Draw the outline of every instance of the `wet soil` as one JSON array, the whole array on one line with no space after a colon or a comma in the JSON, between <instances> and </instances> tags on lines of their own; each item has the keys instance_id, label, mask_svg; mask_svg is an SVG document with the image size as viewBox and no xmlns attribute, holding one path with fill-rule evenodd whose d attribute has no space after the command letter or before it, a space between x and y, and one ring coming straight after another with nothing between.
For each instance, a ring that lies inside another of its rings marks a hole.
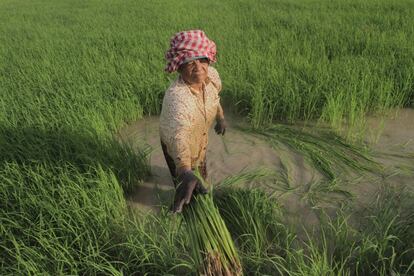
<instances>
[{"instance_id":1,"label":"wet soil","mask_svg":"<svg viewBox=\"0 0 414 276\"><path fill-rule=\"evenodd\" d=\"M218 183L227 177L258 168L268 168L282 173L289 166L289 176L292 182L299 186L305 186L320 180L320 175L307 163L301 155L287 149L277 150L273 149L267 142L256 136L237 129L237 126L245 124L241 118L227 117L229 126L224 137L216 135L213 129L210 130L207 154L207 165L209 176L209 183ZM356 202L362 204L372 199L379 187L379 183L386 182L396 185L406 185L414 189L414 109L400 109L387 118L368 118L369 130L366 137L366 141L373 150L375 159L383 165L384 173L380 176L374 176L353 181L345 189L355 195ZM120 130L118 134L119 139L137 148L144 143L148 144L152 149L150 160L152 175L134 190L127 198L129 205L145 212L156 212L163 206L169 205L172 199L174 190L170 174L161 149L158 130L158 117L148 117L130 124ZM296 193L280 199L289 214L292 222L305 220L310 224L317 223L317 216L304 198L307 196ZM341 201L341 196L325 194L334 201ZM257 185L262 185L258 181Z\"/></svg>"}]
</instances>

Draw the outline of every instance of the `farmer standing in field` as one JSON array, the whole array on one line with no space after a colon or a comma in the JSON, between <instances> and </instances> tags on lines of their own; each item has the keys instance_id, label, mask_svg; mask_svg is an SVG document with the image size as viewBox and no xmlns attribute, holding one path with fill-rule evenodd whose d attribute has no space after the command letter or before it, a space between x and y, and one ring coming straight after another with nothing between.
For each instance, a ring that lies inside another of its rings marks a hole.
<instances>
[{"instance_id":1,"label":"farmer standing in field","mask_svg":"<svg viewBox=\"0 0 414 276\"><path fill-rule=\"evenodd\" d=\"M172 211L181 212L184 204L189 204L193 193L206 194L207 190L201 183L194 174L194 170L198 169L203 178L207 179L206 156L206 150L208 142L208 132L214 120L216 121L215 130L217 134L224 135L226 128L223 110L220 104L221 81L218 72L210 64L216 62L216 44L208 38L202 30L191 30L177 33L171 38L170 47L166 54L167 64L165 70L170 73L178 70L179 76L167 90L164 96L160 118L160 134L162 149L176 189Z\"/></svg>"}]
</instances>

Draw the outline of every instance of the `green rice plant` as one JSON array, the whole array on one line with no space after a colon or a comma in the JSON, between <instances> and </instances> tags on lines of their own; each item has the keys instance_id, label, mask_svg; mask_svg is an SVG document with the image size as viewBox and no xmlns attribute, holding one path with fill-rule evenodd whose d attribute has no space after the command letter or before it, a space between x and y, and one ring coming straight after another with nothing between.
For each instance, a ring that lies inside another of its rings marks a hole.
<instances>
[{"instance_id":1,"label":"green rice plant","mask_svg":"<svg viewBox=\"0 0 414 276\"><path fill-rule=\"evenodd\" d=\"M239 249L244 273L250 275L351 275L345 261L339 261L331 258L331 251L328 245L330 240L316 231L307 232L307 241L301 241L292 229L286 222L286 207L282 207L275 199L259 189L243 189L232 187L228 187L216 191L215 199L220 212L235 240L236 244Z\"/></svg>"},{"instance_id":2,"label":"green rice plant","mask_svg":"<svg viewBox=\"0 0 414 276\"><path fill-rule=\"evenodd\" d=\"M376 162L366 153L366 149L348 142L339 136L329 131L311 131L304 129L298 129L287 125L277 124L264 129L250 130L244 128L243 130L259 134L263 137L274 147L280 149L280 145L284 145L297 152L303 155L305 159L309 162L320 172L327 178L331 180L346 172L372 172L377 173L382 171L380 165Z\"/></svg>"},{"instance_id":3,"label":"green rice plant","mask_svg":"<svg viewBox=\"0 0 414 276\"><path fill-rule=\"evenodd\" d=\"M143 275L192 275L198 270L195 261L188 252L189 238L183 230L181 217L172 215L167 208L163 208L160 213L156 214L148 213L144 215L131 211L124 229L118 236L114 246L111 250L111 256L120 261L122 271L128 275L136 274Z\"/></svg>"},{"instance_id":4,"label":"green rice plant","mask_svg":"<svg viewBox=\"0 0 414 276\"><path fill-rule=\"evenodd\" d=\"M299 189L297 189L301 191L296 192L301 194L301 199L306 200L313 209L318 209L329 206L342 204L352 199L354 196L349 192L343 188L344 184L345 183L338 179L332 179L334 180L329 180L311 181Z\"/></svg>"},{"instance_id":5,"label":"green rice plant","mask_svg":"<svg viewBox=\"0 0 414 276\"><path fill-rule=\"evenodd\" d=\"M284 196L288 196L299 191L302 187L295 182L293 178L294 169L291 161L285 152L279 152L279 156L281 164L281 171L272 171L272 177L267 181L263 182L260 186L262 190L267 192L271 198L279 199ZM250 187L254 187L255 183L253 181Z\"/></svg>"},{"instance_id":6,"label":"green rice plant","mask_svg":"<svg viewBox=\"0 0 414 276\"><path fill-rule=\"evenodd\" d=\"M412 211L414 207L414 195L411 191L404 187L395 187L385 184L378 193L374 202L370 204L362 214L364 219L360 223L360 231L363 233L356 249L355 261L359 275L375 274L386 275L392 274L411 275L414 271L414 216Z\"/></svg>"},{"instance_id":7,"label":"green rice plant","mask_svg":"<svg viewBox=\"0 0 414 276\"><path fill-rule=\"evenodd\" d=\"M168 47L168 40L173 33L181 29L202 28L216 42L219 56L217 66L224 82L223 98L236 106L237 111L250 117L253 127L265 125L280 120L292 122L296 120L320 120L337 128L345 124L363 128L366 114L381 113L388 108L412 105L414 56L412 24L413 6L412 1L348 0L331 2L302 0L254 3L246 0L225 2L212 0L190 6L191 1L162 1L158 4L132 1L117 2L112 0L70 5L64 1L34 0L30 4L12 0L0 3L0 20L5 23L0 26L0 101L1 119L27 125L42 124L92 125L103 132L114 131L125 122L135 120L145 114L159 114L163 93L175 76L163 73L165 62L162 55ZM185 6L189 12L186 18L175 12ZM214 8L217 14L205 14L204 10Z\"/></svg>"},{"instance_id":8,"label":"green rice plant","mask_svg":"<svg viewBox=\"0 0 414 276\"><path fill-rule=\"evenodd\" d=\"M318 275L332 276L337 275L352 275L349 268L343 260L337 262L333 259L331 257L330 251L327 246L327 239L324 234L324 232L322 232L317 235L314 234L310 235L307 231L308 238L301 249L297 249L289 250L286 255L286 265L287 271L286 275L296 276L307 275L317 276Z\"/></svg>"},{"instance_id":9,"label":"green rice plant","mask_svg":"<svg viewBox=\"0 0 414 276\"><path fill-rule=\"evenodd\" d=\"M88 128L71 129L70 127L50 128L46 127L13 127L5 125L0 125L0 163L9 162L16 162L20 164L27 164L31 162L38 163L71 164L76 167L81 171L89 171L90 167L94 167L101 166L107 169L111 169L115 173L126 192L130 190L149 174L149 165L148 160L149 152L149 148L143 146L135 152L129 145L119 143L115 138L103 136L98 133L94 129Z\"/></svg>"},{"instance_id":10,"label":"green rice plant","mask_svg":"<svg viewBox=\"0 0 414 276\"><path fill-rule=\"evenodd\" d=\"M101 274L105 273L119 274L116 263L112 263L109 253L114 233L122 226L125 216L125 210L126 206L122 190L114 174L99 167L81 172L74 166L68 163L57 166L42 163L20 164L13 161L0 165L0 237L0 271L1 275L32 274Z\"/></svg>"},{"instance_id":11,"label":"green rice plant","mask_svg":"<svg viewBox=\"0 0 414 276\"><path fill-rule=\"evenodd\" d=\"M184 208L183 215L186 225L187 232L189 236L192 255L196 262L199 274L208 275L242 275L242 269L237 250L225 223L222 218L213 200L213 192L203 196L195 196L188 207ZM197 171L196 173L199 180L206 184Z\"/></svg>"},{"instance_id":12,"label":"green rice plant","mask_svg":"<svg viewBox=\"0 0 414 276\"><path fill-rule=\"evenodd\" d=\"M414 268L414 234L413 227L414 219L411 211L413 207L413 194L407 190L384 185L375 200L368 203L366 209L358 210L350 203L344 205L336 211L334 215L323 212L320 214L321 226L319 231L322 235L312 237L308 237L307 245L312 244L312 240L316 240L319 247L323 245L327 249L329 259L347 269L353 275L411 275Z\"/></svg>"},{"instance_id":13,"label":"green rice plant","mask_svg":"<svg viewBox=\"0 0 414 276\"><path fill-rule=\"evenodd\" d=\"M244 272L246 275L259 274L275 275L275 273L283 275L286 270L284 259L286 252L290 248L295 237L291 230L283 222L283 214L281 206L272 198L257 188L247 189L243 189L232 187L227 187L216 191L215 201L223 218L231 233L240 252Z\"/></svg>"},{"instance_id":14,"label":"green rice plant","mask_svg":"<svg viewBox=\"0 0 414 276\"><path fill-rule=\"evenodd\" d=\"M247 184L250 189L254 187L248 184L256 184L260 181L273 180L278 174L271 170L265 167L247 171L241 171L237 174L227 177L219 183L216 184L215 187L216 190L220 190L237 185L238 186L243 184Z\"/></svg>"},{"instance_id":15,"label":"green rice plant","mask_svg":"<svg viewBox=\"0 0 414 276\"><path fill-rule=\"evenodd\" d=\"M184 210L184 218L186 223L186 227L190 238L190 247L200 273L206 275L242 275L242 270L239 258L238 253L228 230L217 208L214 204L212 195L210 195L196 197L193 203Z\"/></svg>"},{"instance_id":16,"label":"green rice plant","mask_svg":"<svg viewBox=\"0 0 414 276\"><path fill-rule=\"evenodd\" d=\"M197 273L199 263L183 250L191 245L189 239L176 231L175 221L165 217L137 217L128 223L125 217L125 203L120 185L127 191L148 175L148 151L134 153L130 147L119 144L113 134L127 122L139 119L144 114L159 114L164 90L176 76L165 74L163 56L171 34L182 29L201 28L217 43L219 61L216 65L223 80L222 98L233 105L238 113L248 117L256 129L276 121L318 120L337 129L350 128L350 138L361 135L366 114L382 113L392 107L414 106L413 2L408 0L278 1L161 1L156 3L141 1L50 1L46 0L22 1L9 0L0 2L0 132L0 275L40 274L157 274L159 275ZM351 245L344 244L340 257L331 261L329 248L313 244L304 251L289 245L279 247L278 254L257 253L257 248L263 248L262 236L264 221L260 215L244 221L252 224L246 236L259 237L245 242L245 252L240 253L246 273L280 273L288 275L341 273L344 263L354 275L413 274L412 237L412 218L403 209L413 210L402 193L402 197L384 196L365 218L365 228L350 237ZM370 171L369 162L334 137L297 135L279 127L268 134L299 151L329 179L336 178L343 169ZM308 200L319 199L320 193L333 187L312 184ZM293 191L286 174L279 186L286 191ZM392 199L406 206L385 205ZM179 12L186 8L186 17ZM235 227L235 233L243 232Z\"/></svg>"},{"instance_id":17,"label":"green rice plant","mask_svg":"<svg viewBox=\"0 0 414 276\"><path fill-rule=\"evenodd\" d=\"M343 201L339 207L326 206L322 205L318 207L320 223L315 229L305 229L306 239L300 240L286 223L286 210L280 206L275 199L262 191L253 188L245 189L237 188L237 179L242 182L243 178L234 177L226 181L226 185L215 191L215 201L225 222L239 249L244 274L268 275L411 275L414 266L413 219L412 212L413 194L408 190L385 186L374 202L369 202L367 208L362 210L355 210L354 201ZM315 196L324 196L315 191Z\"/></svg>"}]
</instances>

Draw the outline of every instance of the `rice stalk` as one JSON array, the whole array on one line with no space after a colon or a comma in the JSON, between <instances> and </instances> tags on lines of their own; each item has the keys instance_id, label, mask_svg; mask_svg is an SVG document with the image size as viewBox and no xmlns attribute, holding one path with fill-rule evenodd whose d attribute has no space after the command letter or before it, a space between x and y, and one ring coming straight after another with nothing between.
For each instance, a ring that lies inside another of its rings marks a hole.
<instances>
[{"instance_id":1,"label":"rice stalk","mask_svg":"<svg viewBox=\"0 0 414 276\"><path fill-rule=\"evenodd\" d=\"M347 172L365 173L363 172L378 173L382 172L382 168L368 153L367 149L355 144L346 141L342 138L332 132L323 130L311 131L303 129L299 129L289 126L280 124L276 124L264 129L255 129L241 128L242 130L258 134L267 140L275 148L280 149L282 145L286 146L296 152L300 153L316 169L330 181Z\"/></svg>"},{"instance_id":2,"label":"rice stalk","mask_svg":"<svg viewBox=\"0 0 414 276\"><path fill-rule=\"evenodd\" d=\"M183 211L184 219L186 223L189 236L192 254L196 262L198 269L199 275L221 275L225 276L236 275L242 275L242 269L237 250L229 232L216 206L213 201L213 196L210 192L207 196L195 196L189 206Z\"/></svg>"}]
</instances>

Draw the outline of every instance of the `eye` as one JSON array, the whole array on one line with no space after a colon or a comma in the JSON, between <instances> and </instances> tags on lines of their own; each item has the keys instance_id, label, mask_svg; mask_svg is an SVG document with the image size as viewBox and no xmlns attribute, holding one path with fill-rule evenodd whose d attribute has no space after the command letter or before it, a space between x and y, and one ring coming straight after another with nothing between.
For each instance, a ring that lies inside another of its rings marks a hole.
<instances>
[{"instance_id":1,"label":"eye","mask_svg":"<svg viewBox=\"0 0 414 276\"><path fill-rule=\"evenodd\" d=\"M209 63L209 62L208 58L203 58L199 60L201 61L199 62L204 63Z\"/></svg>"}]
</instances>

